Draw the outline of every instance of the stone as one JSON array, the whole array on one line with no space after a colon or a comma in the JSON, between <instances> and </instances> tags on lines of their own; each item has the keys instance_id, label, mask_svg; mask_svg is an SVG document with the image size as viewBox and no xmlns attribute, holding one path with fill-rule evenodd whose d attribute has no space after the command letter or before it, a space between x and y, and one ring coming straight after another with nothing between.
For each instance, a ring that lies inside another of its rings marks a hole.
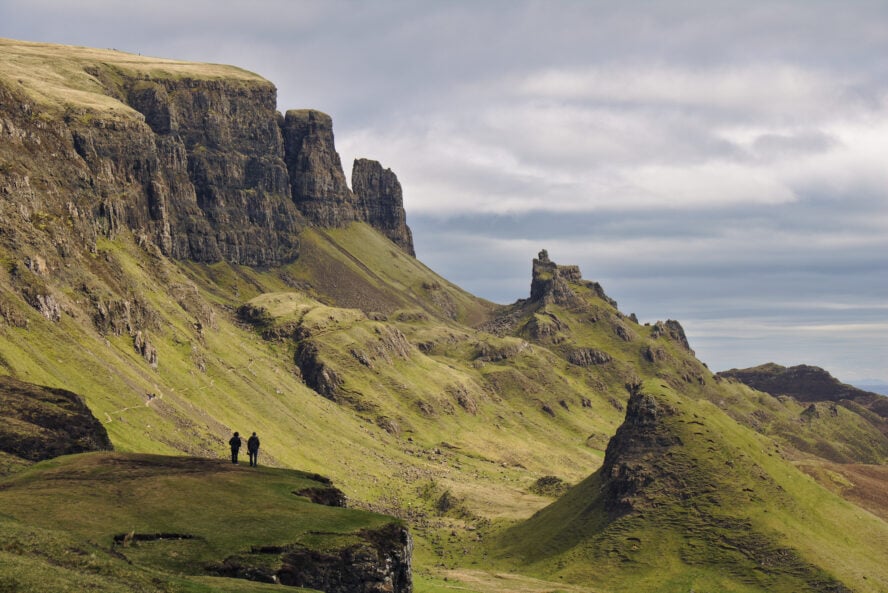
<instances>
[{"instance_id":1,"label":"stone","mask_svg":"<svg viewBox=\"0 0 888 593\"><path fill-rule=\"evenodd\" d=\"M360 218L357 201L347 185L339 156L335 149L331 117L319 111L305 109L287 111L281 127L287 168L289 175L292 199L298 209L310 222L323 227L341 227Z\"/></svg>"},{"instance_id":2,"label":"stone","mask_svg":"<svg viewBox=\"0 0 888 593\"><path fill-rule=\"evenodd\" d=\"M352 172L352 189L357 200L358 212L362 220L366 222L386 236L407 253L415 257L412 233L406 222L406 214L403 203L402 188L395 174L389 169L384 169L379 162L362 158L354 161Z\"/></svg>"}]
</instances>

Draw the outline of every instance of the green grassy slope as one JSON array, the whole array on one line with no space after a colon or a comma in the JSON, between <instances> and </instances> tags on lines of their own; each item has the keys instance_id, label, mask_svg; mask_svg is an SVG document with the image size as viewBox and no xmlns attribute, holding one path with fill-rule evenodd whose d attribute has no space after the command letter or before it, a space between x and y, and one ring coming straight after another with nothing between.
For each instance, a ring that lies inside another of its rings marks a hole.
<instances>
[{"instance_id":1,"label":"green grassy slope","mask_svg":"<svg viewBox=\"0 0 888 593\"><path fill-rule=\"evenodd\" d=\"M69 389L83 395L119 450L224 457L226 440L233 430L261 434L264 463L329 474L357 504L409 518L416 529L418 573L433 588L444 573L486 564L484 557L464 557L460 550L481 547L443 534L468 527L485 533L507 522L524 519L550 500L531 491L534 481L549 474L575 484L600 466L607 441L624 418L625 384L652 378L767 435L786 429L811 436L826 430L816 422L801 422L799 405L716 379L662 325L640 325L619 313L612 303L581 282L570 285L579 299L571 305L522 303L499 311L446 283L361 224L332 233L306 233L304 257L283 269L260 271L226 265L175 264L141 248L126 233L100 243L98 253L46 280L66 312L58 322L47 321L21 299L14 274L0 269L8 320L0 326L0 362L9 374L31 382ZM158 353L156 369L138 353L132 335L95 324L95 293L100 292L106 305L124 301L142 317L146 336ZM325 396L309 387L299 354L310 343L312 358L336 378ZM844 408L830 439L840 444L871 438ZM599 363L576 364L576 352L606 353ZM237 312L245 303L264 314L248 323ZM430 290L443 294L436 300L422 296ZM792 451L788 440L780 452ZM834 422L830 414L817 421Z\"/></svg>"},{"instance_id":2,"label":"green grassy slope","mask_svg":"<svg viewBox=\"0 0 888 593\"><path fill-rule=\"evenodd\" d=\"M249 566L274 570L280 563L280 554L251 552L259 548L301 546L330 553L364 542L363 530L377 531L392 523L391 518L362 511L317 505L294 493L304 489L329 487L311 475L290 470L236 466L227 462L192 458L98 453L63 457L40 464L2 482L0 505L5 510L0 522L4 534L2 551L8 562L0 564L0 582L17 582L21 591L81 590L95 586L102 590L128 590L211 591L219 585L230 591L263 590L244 580L190 578L209 576L232 557ZM62 581L80 571L88 574L65 585ZM59 556L60 565L46 560ZM50 552L61 548L61 555Z\"/></svg>"},{"instance_id":3,"label":"green grassy slope","mask_svg":"<svg viewBox=\"0 0 888 593\"><path fill-rule=\"evenodd\" d=\"M739 425L709 402L689 399L654 381L642 386L646 415L633 413L621 429L623 437L609 447L605 466L549 507L500 537L500 554L514 562L530 565L540 575L596 585L611 591L676 591L699 590L740 591L882 591L888 583L884 552L888 547L888 524L829 493L777 454L773 441Z\"/></svg>"}]
</instances>

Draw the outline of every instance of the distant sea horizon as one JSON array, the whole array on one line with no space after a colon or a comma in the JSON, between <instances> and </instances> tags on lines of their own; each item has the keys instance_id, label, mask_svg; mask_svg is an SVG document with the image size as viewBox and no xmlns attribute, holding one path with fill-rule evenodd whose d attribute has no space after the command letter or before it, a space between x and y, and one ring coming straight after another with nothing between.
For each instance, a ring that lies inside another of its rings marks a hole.
<instances>
[{"instance_id":1,"label":"distant sea horizon","mask_svg":"<svg viewBox=\"0 0 888 593\"><path fill-rule=\"evenodd\" d=\"M864 383L854 384L854 387L867 391L877 393L883 395L888 396L888 383Z\"/></svg>"}]
</instances>

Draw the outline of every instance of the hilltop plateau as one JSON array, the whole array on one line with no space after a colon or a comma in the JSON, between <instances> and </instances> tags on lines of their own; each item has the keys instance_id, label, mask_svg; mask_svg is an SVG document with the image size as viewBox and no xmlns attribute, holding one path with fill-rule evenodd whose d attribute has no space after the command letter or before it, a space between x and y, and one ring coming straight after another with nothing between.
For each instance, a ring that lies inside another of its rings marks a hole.
<instances>
[{"instance_id":1,"label":"hilltop plateau","mask_svg":"<svg viewBox=\"0 0 888 593\"><path fill-rule=\"evenodd\" d=\"M712 373L695 355L679 321L638 322L575 266L556 264L544 249L528 266L529 295L507 306L484 301L447 281L416 259L397 176L374 160L356 159L349 187L334 143L332 117L309 108L278 112L273 84L235 67L163 60L104 50L0 40L0 412L8 426L0 437L0 495L3 501L0 582L18 591L67 590L265 591L295 571L306 577L293 583L324 590L399 591L757 591L882 591L888 588L888 528L883 497L888 439L876 411L856 401L775 395ZM323 578L332 556L373 572L396 563L380 552L379 541L398 543L396 557L414 556L400 576L361 577L339 589ZM231 432L258 433L262 441L258 471L222 462ZM329 488L332 480L350 509L316 505L294 491Z\"/></svg>"}]
</instances>

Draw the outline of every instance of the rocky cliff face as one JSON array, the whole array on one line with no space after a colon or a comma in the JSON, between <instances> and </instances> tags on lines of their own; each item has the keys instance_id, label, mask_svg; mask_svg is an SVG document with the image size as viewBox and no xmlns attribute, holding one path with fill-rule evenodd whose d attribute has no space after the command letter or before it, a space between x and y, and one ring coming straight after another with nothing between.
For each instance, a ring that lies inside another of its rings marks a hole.
<instances>
[{"instance_id":1,"label":"rocky cliff face","mask_svg":"<svg viewBox=\"0 0 888 593\"><path fill-rule=\"evenodd\" d=\"M413 544L411 536L405 528L393 524L377 531L364 533L365 542L351 546L332 554L326 554L294 547L282 554L282 565L275 576L281 584L321 590L330 593L411 593L413 589L411 562Z\"/></svg>"},{"instance_id":2,"label":"rocky cliff face","mask_svg":"<svg viewBox=\"0 0 888 593\"><path fill-rule=\"evenodd\" d=\"M400 187L393 173L372 168L359 174L360 198L349 189L333 141L332 118L316 110L289 110L283 119L276 110L276 88L259 77L231 69L232 77L209 75L198 65L184 65L186 73L139 69L136 57L132 68L94 60L54 66L75 86L86 84L89 90L61 88L58 106L47 104L42 94L0 72L0 212L4 243L15 251L33 251L45 257L52 269L57 258L95 249L97 238L130 231L168 257L205 262L224 261L258 267L276 266L294 259L298 253L298 234L305 225L342 226L354 221L366 221L412 253L412 239L404 221Z\"/></svg>"},{"instance_id":3,"label":"rocky cliff face","mask_svg":"<svg viewBox=\"0 0 888 593\"><path fill-rule=\"evenodd\" d=\"M347 186L339 155L335 150L331 116L315 110L292 110L287 112L282 125L286 162L289 173L293 200L307 219L317 225L338 227L359 219L359 211L354 196Z\"/></svg>"},{"instance_id":4,"label":"rocky cliff face","mask_svg":"<svg viewBox=\"0 0 888 593\"><path fill-rule=\"evenodd\" d=\"M415 257L412 233L406 222L406 215L403 204L402 188L395 174L389 169L384 169L379 162L366 159L355 159L352 171L352 187L358 203L358 210L363 220L381 232L406 252Z\"/></svg>"},{"instance_id":5,"label":"rocky cliff face","mask_svg":"<svg viewBox=\"0 0 888 593\"><path fill-rule=\"evenodd\" d=\"M56 229L44 229L61 255L93 245L98 236L111 236L128 229L159 247L166 256L208 262L224 260L247 265L264 266L282 263L295 257L300 218L290 196L287 172L275 112L275 90L271 84L180 79L141 80L124 78L104 90L120 98L122 111L130 106L144 117L120 117L71 107L65 117L56 119L28 97L5 88L0 129L6 145L0 189L12 223L37 216L61 223ZM95 67L94 74L100 81L107 73ZM34 126L35 117L44 124Z\"/></svg>"},{"instance_id":6,"label":"rocky cliff face","mask_svg":"<svg viewBox=\"0 0 888 593\"><path fill-rule=\"evenodd\" d=\"M254 548L251 553L232 556L208 568L211 573L231 578L238 578L305 588L332 593L412 593L412 561L413 539L407 529L396 524L391 524L377 530L363 530L358 534L361 541L341 548L322 551L301 545L275 546Z\"/></svg>"}]
</instances>

